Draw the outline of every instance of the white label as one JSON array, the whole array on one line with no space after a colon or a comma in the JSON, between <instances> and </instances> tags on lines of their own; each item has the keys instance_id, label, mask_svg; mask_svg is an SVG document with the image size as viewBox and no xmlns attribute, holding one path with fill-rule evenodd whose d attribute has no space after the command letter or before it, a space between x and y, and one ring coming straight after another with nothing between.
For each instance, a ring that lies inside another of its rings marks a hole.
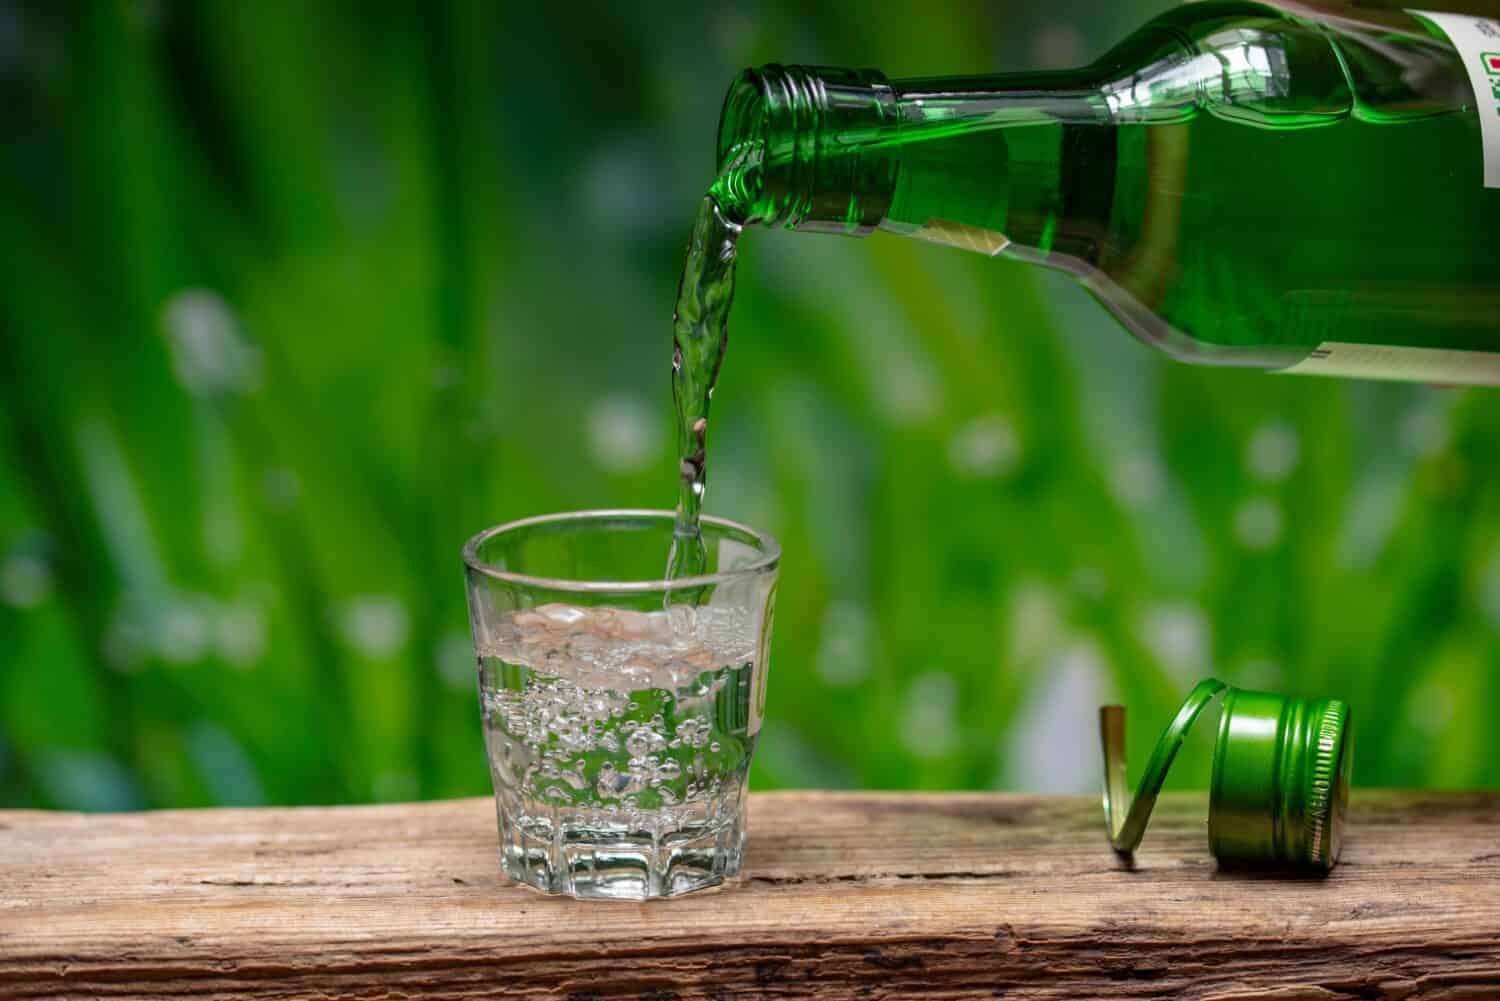
<instances>
[{"instance_id":1,"label":"white label","mask_svg":"<svg viewBox=\"0 0 1500 1001\"><path fill-rule=\"evenodd\" d=\"M1418 10L1411 10L1436 25L1447 35L1466 69L1473 89L1480 122L1484 164L1484 185L1488 188L1500 188L1500 19Z\"/></svg>"},{"instance_id":2,"label":"white label","mask_svg":"<svg viewBox=\"0 0 1500 1001\"><path fill-rule=\"evenodd\" d=\"M1500 354L1488 352L1360 344L1340 342L1324 342L1302 361L1281 371L1290 374L1300 374L1425 382L1436 384L1460 384L1500 386Z\"/></svg>"}]
</instances>

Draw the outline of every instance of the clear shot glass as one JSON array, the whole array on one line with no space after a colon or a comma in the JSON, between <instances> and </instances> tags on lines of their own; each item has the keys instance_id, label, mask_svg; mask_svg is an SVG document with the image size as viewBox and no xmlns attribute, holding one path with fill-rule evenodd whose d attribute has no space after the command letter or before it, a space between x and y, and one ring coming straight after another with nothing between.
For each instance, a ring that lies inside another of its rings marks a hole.
<instances>
[{"instance_id":1,"label":"clear shot glass","mask_svg":"<svg viewBox=\"0 0 1500 1001\"><path fill-rule=\"evenodd\" d=\"M675 519L667 511L603 510L541 516L490 528L469 540L463 550L485 738L497 807L501 864L509 877L550 894L633 900L672 896L723 883L739 874L744 842L746 780L763 715L768 651L780 548L772 537L734 522L705 516L700 526L709 572L689 579L663 580Z\"/></svg>"}]
</instances>

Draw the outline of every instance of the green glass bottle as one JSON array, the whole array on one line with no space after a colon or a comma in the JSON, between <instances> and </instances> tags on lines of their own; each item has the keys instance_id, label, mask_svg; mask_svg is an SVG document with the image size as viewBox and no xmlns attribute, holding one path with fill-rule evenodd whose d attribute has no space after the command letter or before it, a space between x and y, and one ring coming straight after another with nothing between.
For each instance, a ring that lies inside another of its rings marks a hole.
<instances>
[{"instance_id":1,"label":"green glass bottle","mask_svg":"<svg viewBox=\"0 0 1500 1001\"><path fill-rule=\"evenodd\" d=\"M1183 361L1336 375L1500 384L1500 20L1468 15L1292 3L1204 2L1177 8L1149 23L1096 62L1075 71L890 81L877 71L771 66L742 73L728 93L720 121L715 199L737 222L865 236L878 229L1065 270L1075 276L1133 335Z\"/></svg>"}]
</instances>

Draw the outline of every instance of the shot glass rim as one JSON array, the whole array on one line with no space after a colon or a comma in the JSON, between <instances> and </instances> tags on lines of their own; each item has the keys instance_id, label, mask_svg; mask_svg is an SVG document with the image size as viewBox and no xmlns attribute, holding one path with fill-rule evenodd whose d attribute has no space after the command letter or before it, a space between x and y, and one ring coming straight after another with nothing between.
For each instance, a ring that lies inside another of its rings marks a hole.
<instances>
[{"instance_id":1,"label":"shot glass rim","mask_svg":"<svg viewBox=\"0 0 1500 1001\"><path fill-rule=\"evenodd\" d=\"M614 508L551 513L523 518L486 528L468 539L462 549L463 560L467 567L490 578L532 588L600 594L634 593L676 590L715 585L774 570L778 567L782 549L777 539L769 533L730 519L709 515L700 516L702 523L739 531L756 539L760 546L761 556L752 563L726 571L689 577L638 581L583 581L535 576L497 568L479 560L477 549L491 539L506 532L540 525L621 518L675 518L675 512L660 509Z\"/></svg>"}]
</instances>

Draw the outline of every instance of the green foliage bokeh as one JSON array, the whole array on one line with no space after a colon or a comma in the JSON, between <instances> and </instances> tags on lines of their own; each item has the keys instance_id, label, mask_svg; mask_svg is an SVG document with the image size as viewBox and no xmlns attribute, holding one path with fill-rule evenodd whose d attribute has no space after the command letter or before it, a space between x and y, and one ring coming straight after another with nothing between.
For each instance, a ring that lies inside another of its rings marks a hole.
<instances>
[{"instance_id":1,"label":"green foliage bokeh","mask_svg":"<svg viewBox=\"0 0 1500 1001\"><path fill-rule=\"evenodd\" d=\"M512 517L583 507L670 505L676 487L668 424L669 313L688 220L710 176L717 103L735 70L766 61L879 66L891 76L940 75L1082 62L1161 7L1152 2L587 5L159 2L0 5L0 769L0 804L81 808L357 801L480 794L487 789L457 553L468 534ZM707 510L770 529L785 545L766 723L753 786L1091 789L1097 776L1096 704L1116 698L1131 706L1135 761L1197 677L1348 699L1355 709L1358 784L1465 786L1500 783L1500 529L1500 395L1409 386L1343 383L1175 366L1132 341L1063 277L881 235L865 241L765 232L746 235L730 352L715 403ZM1173 783L1200 786L1209 763L1186 754Z\"/></svg>"}]
</instances>

